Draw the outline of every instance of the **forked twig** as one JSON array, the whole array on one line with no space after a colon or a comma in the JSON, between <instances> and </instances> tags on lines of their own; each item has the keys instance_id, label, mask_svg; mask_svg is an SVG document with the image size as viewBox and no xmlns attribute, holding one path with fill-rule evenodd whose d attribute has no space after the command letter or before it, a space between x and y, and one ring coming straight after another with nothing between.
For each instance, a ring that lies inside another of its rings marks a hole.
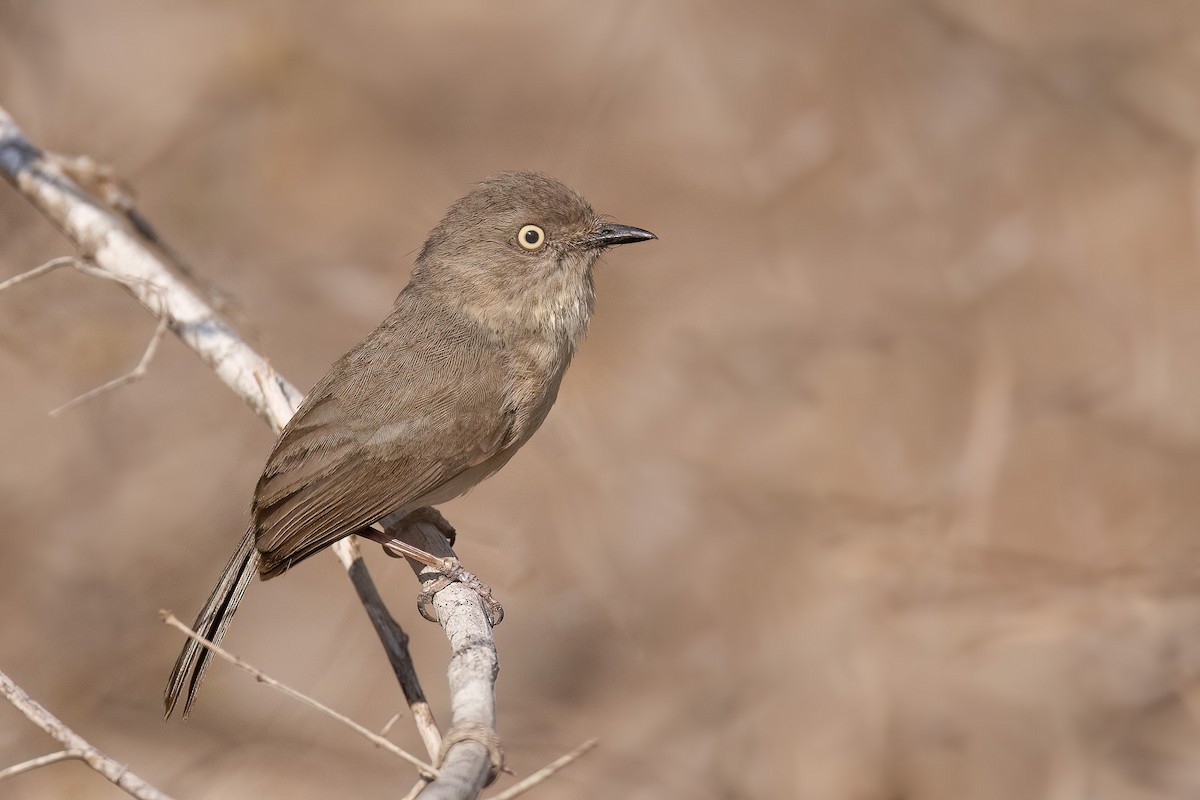
<instances>
[{"instance_id":1,"label":"forked twig","mask_svg":"<svg viewBox=\"0 0 1200 800\"><path fill-rule=\"evenodd\" d=\"M171 612L161 609L159 613L165 623L179 630L224 660L251 674L255 679L332 718L370 741L377 746L390 752L421 770L422 774L432 779L437 777L438 769L422 761L385 738L314 699L276 680L242 659L197 634Z\"/></svg>"},{"instance_id":2,"label":"forked twig","mask_svg":"<svg viewBox=\"0 0 1200 800\"><path fill-rule=\"evenodd\" d=\"M73 731L31 697L5 674L0 671L0 694L32 722L62 745L67 756L54 753L14 765L4 771L5 777L70 758L79 759L130 795L141 800L172 800L169 796L129 771L126 767L100 751Z\"/></svg>"},{"instance_id":3,"label":"forked twig","mask_svg":"<svg viewBox=\"0 0 1200 800\"><path fill-rule=\"evenodd\" d=\"M88 391L48 412L51 417L59 416L66 411L102 394L138 380L144 377L160 343L168 329L168 321L166 317L161 317L151 338L142 356L136 366L126 374Z\"/></svg>"},{"instance_id":4,"label":"forked twig","mask_svg":"<svg viewBox=\"0 0 1200 800\"><path fill-rule=\"evenodd\" d=\"M144 377L162 339L168 328L168 317L162 316L137 365L126 374L90 390L51 410L48 416L55 417L74 407L102 394L138 380ZM0 292L22 283L42 276L62 267L71 266L88 275L123 282L120 278L100 268L74 256L65 256L52 259L26 272L22 273L0 283Z\"/></svg>"}]
</instances>

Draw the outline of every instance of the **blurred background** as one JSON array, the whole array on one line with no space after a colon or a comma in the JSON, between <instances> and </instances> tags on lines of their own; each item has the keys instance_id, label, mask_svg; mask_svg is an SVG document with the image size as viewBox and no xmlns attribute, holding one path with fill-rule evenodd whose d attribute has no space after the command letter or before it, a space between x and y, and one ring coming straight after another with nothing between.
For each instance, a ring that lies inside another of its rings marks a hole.
<instances>
[{"instance_id":1,"label":"blurred background","mask_svg":"<svg viewBox=\"0 0 1200 800\"><path fill-rule=\"evenodd\" d=\"M37 145L110 163L138 190L140 208L199 271L237 299L248 338L302 389L386 315L428 230L474 181L503 168L543 169L583 192L600 212L656 232L662 241L612 252L598 270L598 313L547 425L500 475L442 509L459 529L459 554L504 600L498 718L511 766L524 776L593 735L601 748L529 797L1129 800L1200 797L1200 349L1200 8L1183 0L881 0L724 3L288 3L0 1L0 100ZM166 607L191 620L240 534L272 434L180 344L166 340L146 379L50 420L46 411L134 366L155 324L119 287L64 270L0 295L0 667L95 744L178 798L399 796L412 771L325 719L219 664L188 723L161 722L160 691L182 640L155 616ZM378 730L404 702L337 560L325 555L251 591L226 644L257 666ZM407 566L369 551L370 566L412 638L424 686L445 723L445 638L413 610L416 587ZM0 185L0 279L72 250L14 191ZM88 768L68 762L6 781L0 794L17 798L123 796ZM6 705L0 708L0 767L55 748ZM411 723L402 719L393 738L419 751Z\"/></svg>"}]
</instances>

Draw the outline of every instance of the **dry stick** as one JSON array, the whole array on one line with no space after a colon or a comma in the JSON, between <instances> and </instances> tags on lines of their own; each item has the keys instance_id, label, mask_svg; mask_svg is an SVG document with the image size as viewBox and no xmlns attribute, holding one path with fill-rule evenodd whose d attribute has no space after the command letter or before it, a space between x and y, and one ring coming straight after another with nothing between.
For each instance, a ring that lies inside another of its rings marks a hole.
<instances>
[{"instance_id":1,"label":"dry stick","mask_svg":"<svg viewBox=\"0 0 1200 800\"><path fill-rule=\"evenodd\" d=\"M367 739L377 746L403 759L431 777L436 777L438 773L437 769L414 756L386 739L320 702L271 677L252 665L196 633L169 611L160 610L159 614L165 623L179 630L221 658L254 676L256 680L278 690L296 700L329 716Z\"/></svg>"},{"instance_id":2,"label":"dry stick","mask_svg":"<svg viewBox=\"0 0 1200 800\"><path fill-rule=\"evenodd\" d=\"M281 430L302 400L302 394L276 372L265 359L255 352L206 304L109 211L97 204L26 139L6 110L0 106L0 173L76 245L83 257L122 282L127 290L154 316L167 319L167 326L211 367L220 379L276 431ZM477 641L487 641L495 654L492 634L479 597L471 590L452 584L438 592L436 599L476 605L478 615L460 624ZM484 699L494 707L494 671L481 685L450 679L452 707L464 692ZM488 763L475 760L479 776L447 793L438 789L441 779L431 786L431 797L472 798L479 792L470 793L469 787L487 779ZM332 548L347 569L359 559L351 537L334 544ZM452 754L472 746L468 741L452 749ZM451 626L443 624L449 635Z\"/></svg>"},{"instance_id":3,"label":"dry stick","mask_svg":"<svg viewBox=\"0 0 1200 800\"><path fill-rule=\"evenodd\" d=\"M76 406L95 397L143 378L167 329L167 317L160 318L155 330L138 364L126 374L82 394L50 411L48 416L55 417ZM35 268L0 283L0 292L64 266L72 266L85 273L101 278L120 280L103 270L87 264L80 259L72 256L54 258Z\"/></svg>"},{"instance_id":4,"label":"dry stick","mask_svg":"<svg viewBox=\"0 0 1200 800\"><path fill-rule=\"evenodd\" d=\"M0 671L0 694L36 725L61 744L70 757L82 760L128 794L141 800L172 800L169 796L132 773L124 766L100 751L69 728L27 694L4 673ZM13 774L10 770L32 763L25 762L5 771ZM63 759L56 758L43 763L50 763ZM38 763L27 768L31 769L42 764ZM44 756L38 761L51 758Z\"/></svg>"}]
</instances>

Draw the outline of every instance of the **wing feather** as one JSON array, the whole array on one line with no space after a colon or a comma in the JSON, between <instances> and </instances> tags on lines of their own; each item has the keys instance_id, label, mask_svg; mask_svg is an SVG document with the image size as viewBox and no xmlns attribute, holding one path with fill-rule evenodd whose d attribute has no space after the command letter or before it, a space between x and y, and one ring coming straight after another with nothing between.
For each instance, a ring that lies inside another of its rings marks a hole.
<instances>
[{"instance_id":1,"label":"wing feather","mask_svg":"<svg viewBox=\"0 0 1200 800\"><path fill-rule=\"evenodd\" d=\"M445 314L433 316L414 313L414 305L402 295L393 314L360 345L340 359L314 389L282 433L256 489L253 510L256 544L263 556L260 571L269 578L333 542L393 512L426 504L421 501L469 471L505 456L500 452L508 436L511 418L505 407L502 351L468 320Z\"/></svg>"}]
</instances>

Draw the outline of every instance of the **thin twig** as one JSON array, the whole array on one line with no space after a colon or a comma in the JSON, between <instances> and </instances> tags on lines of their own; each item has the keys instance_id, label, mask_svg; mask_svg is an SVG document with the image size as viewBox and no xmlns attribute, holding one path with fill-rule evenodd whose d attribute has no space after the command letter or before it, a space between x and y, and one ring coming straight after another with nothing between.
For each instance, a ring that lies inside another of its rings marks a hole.
<instances>
[{"instance_id":1,"label":"thin twig","mask_svg":"<svg viewBox=\"0 0 1200 800\"><path fill-rule=\"evenodd\" d=\"M144 377L160 343L168 329L168 321L166 317L161 317L151 338L141 358L135 367L127 373L100 386L92 389L57 407L48 413L52 417L56 417L68 410L104 393L136 381Z\"/></svg>"},{"instance_id":2,"label":"thin twig","mask_svg":"<svg viewBox=\"0 0 1200 800\"><path fill-rule=\"evenodd\" d=\"M80 260L74 256L62 256L50 260L26 272L17 275L0 283L0 292L31 279L39 277L64 266L77 266Z\"/></svg>"},{"instance_id":3,"label":"thin twig","mask_svg":"<svg viewBox=\"0 0 1200 800\"><path fill-rule=\"evenodd\" d=\"M598 740L593 738L534 773L500 793L492 796L486 800L512 800L537 785L545 781L564 768L568 766L597 746Z\"/></svg>"},{"instance_id":4,"label":"thin twig","mask_svg":"<svg viewBox=\"0 0 1200 800\"><path fill-rule=\"evenodd\" d=\"M19 774L66 760L75 760L80 758L79 754L66 750L60 750L24 761L6 768L0 771L0 781Z\"/></svg>"},{"instance_id":5,"label":"thin twig","mask_svg":"<svg viewBox=\"0 0 1200 800\"><path fill-rule=\"evenodd\" d=\"M139 800L171 800L170 796L133 774L126 767L100 751L73 731L31 697L5 674L0 671L0 694L31 721L57 741L74 757L80 759L124 791Z\"/></svg>"},{"instance_id":6,"label":"thin twig","mask_svg":"<svg viewBox=\"0 0 1200 800\"><path fill-rule=\"evenodd\" d=\"M50 411L48 416L55 417L74 407L102 394L138 380L144 377L162 339L168 328L168 317L161 316L154 332L142 356L136 366L126 374L82 394ZM72 256L66 256L53 259L33 269L0 283L0 292L24 282L44 275L63 266L72 266L88 275L114 281L128 285L124 279L95 265Z\"/></svg>"},{"instance_id":7,"label":"thin twig","mask_svg":"<svg viewBox=\"0 0 1200 800\"><path fill-rule=\"evenodd\" d=\"M199 635L169 611L160 610L159 614L165 623L179 630L224 660L246 671L259 681L280 691L292 698L327 715L363 736L377 746L390 752L408 762L432 778L437 777L438 769L422 761L385 738L314 699L272 678L252 665Z\"/></svg>"},{"instance_id":8,"label":"thin twig","mask_svg":"<svg viewBox=\"0 0 1200 800\"><path fill-rule=\"evenodd\" d=\"M385 724L378 734L385 737L390 731L397 721L401 719L403 715L402 712L396 712Z\"/></svg>"}]
</instances>

